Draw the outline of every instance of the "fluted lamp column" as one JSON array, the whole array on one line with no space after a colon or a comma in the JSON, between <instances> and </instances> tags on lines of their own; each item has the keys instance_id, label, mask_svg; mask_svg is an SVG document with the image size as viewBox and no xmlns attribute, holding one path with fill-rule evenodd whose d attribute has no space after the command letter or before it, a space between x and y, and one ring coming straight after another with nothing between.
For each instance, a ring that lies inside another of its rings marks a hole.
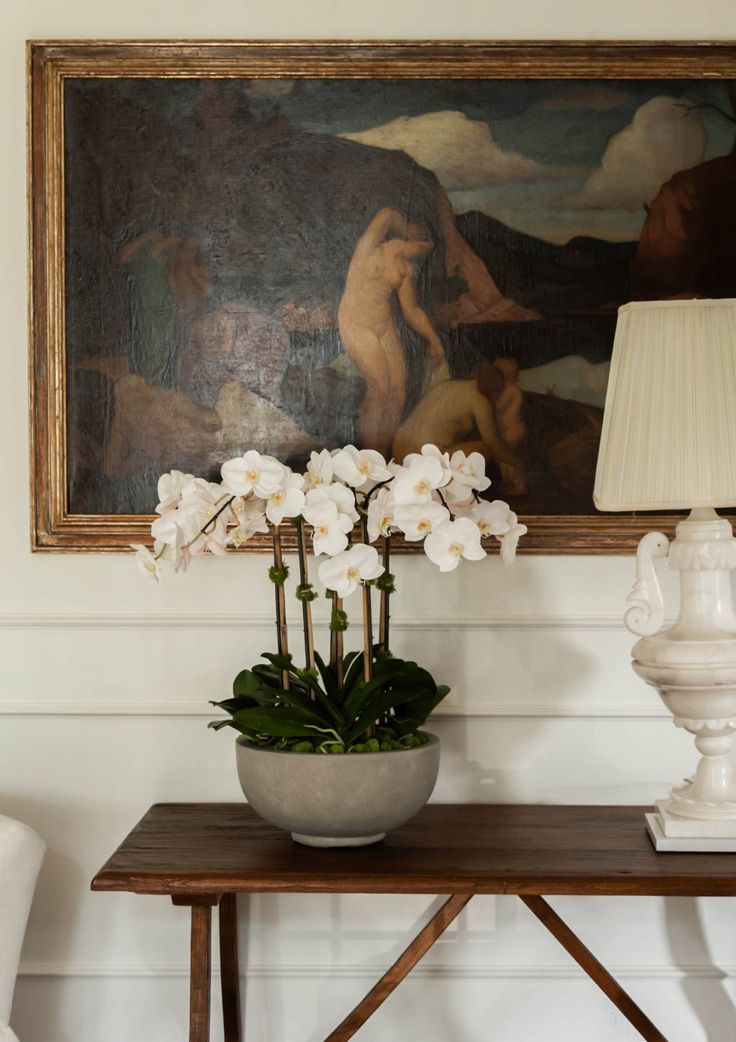
<instances>
[{"instance_id":1,"label":"fluted lamp column","mask_svg":"<svg viewBox=\"0 0 736 1042\"><path fill-rule=\"evenodd\" d=\"M694 773L657 804L656 813L647 815L647 828L657 850L736 850L736 784L731 757L732 734L736 729L736 627L730 574L736 565L736 543L730 523L715 512L736 505L736 299L635 302L619 308L595 482L594 501L599 511L689 511L671 543L663 533L653 531L642 538L637 551L636 577L625 616L626 627L640 638L632 649L633 669L657 690L677 724L693 734L700 757ZM680 614L672 627L663 628L664 604L653 561L662 556L680 575Z\"/></svg>"}]
</instances>

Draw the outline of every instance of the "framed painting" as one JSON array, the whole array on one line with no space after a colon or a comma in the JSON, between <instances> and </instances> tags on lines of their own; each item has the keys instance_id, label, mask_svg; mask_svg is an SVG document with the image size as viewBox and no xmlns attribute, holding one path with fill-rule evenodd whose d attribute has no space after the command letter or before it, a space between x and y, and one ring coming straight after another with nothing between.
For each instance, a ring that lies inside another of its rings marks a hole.
<instances>
[{"instance_id":1,"label":"framed painting","mask_svg":"<svg viewBox=\"0 0 736 1042\"><path fill-rule=\"evenodd\" d=\"M313 449L353 443L399 459L427 442L482 451L493 480L491 492L507 500L529 526L525 552L627 552L653 519L597 515L591 494L617 307L632 299L736 296L736 46L728 44L574 43L38 42L29 44L33 545L36 550L113 551L146 537L158 476L172 466L217 478L222 461L252 446L301 467Z\"/></svg>"}]
</instances>

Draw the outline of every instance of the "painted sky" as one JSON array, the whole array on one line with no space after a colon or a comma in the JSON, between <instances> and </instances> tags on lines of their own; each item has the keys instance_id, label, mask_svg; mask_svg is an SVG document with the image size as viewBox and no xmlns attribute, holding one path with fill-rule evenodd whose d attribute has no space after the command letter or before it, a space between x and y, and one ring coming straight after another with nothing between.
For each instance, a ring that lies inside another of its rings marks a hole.
<instances>
[{"instance_id":1,"label":"painted sky","mask_svg":"<svg viewBox=\"0 0 736 1042\"><path fill-rule=\"evenodd\" d=\"M712 109L691 107L707 104L732 112L726 86L715 81L616 81L492 80L488 81L262 80L244 84L252 113L264 117L279 113L303 130L342 136L380 147L401 148L438 174L457 213L478 209L517 229L560 244L581 233L619 242L637 239L645 217L645 205L651 202L659 186L675 172L732 150L735 126Z\"/></svg>"}]
</instances>

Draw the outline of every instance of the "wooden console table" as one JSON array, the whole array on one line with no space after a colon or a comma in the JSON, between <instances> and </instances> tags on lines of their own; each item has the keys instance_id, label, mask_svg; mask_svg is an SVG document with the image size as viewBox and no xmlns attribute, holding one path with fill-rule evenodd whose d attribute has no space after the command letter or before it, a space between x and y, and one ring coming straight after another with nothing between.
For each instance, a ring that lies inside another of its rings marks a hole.
<instances>
[{"instance_id":1,"label":"wooden console table","mask_svg":"<svg viewBox=\"0 0 736 1042\"><path fill-rule=\"evenodd\" d=\"M218 904L222 999L226 1042L241 1042L236 897L237 893L290 892L447 894L452 895L369 993L324 1042L347 1042L411 970L475 894L517 895L648 1042L668 1041L544 899L543 895L735 896L736 892L736 854L655 853L645 832L643 807L597 806L429 805L413 820L373 847L320 850L297 845L287 834L265 823L246 804L162 804L152 807L91 882L93 890L169 895L176 905L191 906L190 1042L209 1040L211 908Z\"/></svg>"}]
</instances>

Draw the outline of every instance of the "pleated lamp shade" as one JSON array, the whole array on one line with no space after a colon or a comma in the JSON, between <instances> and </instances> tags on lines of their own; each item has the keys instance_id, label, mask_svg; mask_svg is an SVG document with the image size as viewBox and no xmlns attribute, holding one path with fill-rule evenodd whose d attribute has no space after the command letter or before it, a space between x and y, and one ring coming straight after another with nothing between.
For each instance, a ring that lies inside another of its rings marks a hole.
<instances>
[{"instance_id":1,"label":"pleated lamp shade","mask_svg":"<svg viewBox=\"0 0 736 1042\"><path fill-rule=\"evenodd\" d=\"M629 303L620 308L611 363L593 497L597 509L605 511L685 509L696 507L724 507L736 505L736 299L686 300Z\"/></svg>"}]
</instances>

